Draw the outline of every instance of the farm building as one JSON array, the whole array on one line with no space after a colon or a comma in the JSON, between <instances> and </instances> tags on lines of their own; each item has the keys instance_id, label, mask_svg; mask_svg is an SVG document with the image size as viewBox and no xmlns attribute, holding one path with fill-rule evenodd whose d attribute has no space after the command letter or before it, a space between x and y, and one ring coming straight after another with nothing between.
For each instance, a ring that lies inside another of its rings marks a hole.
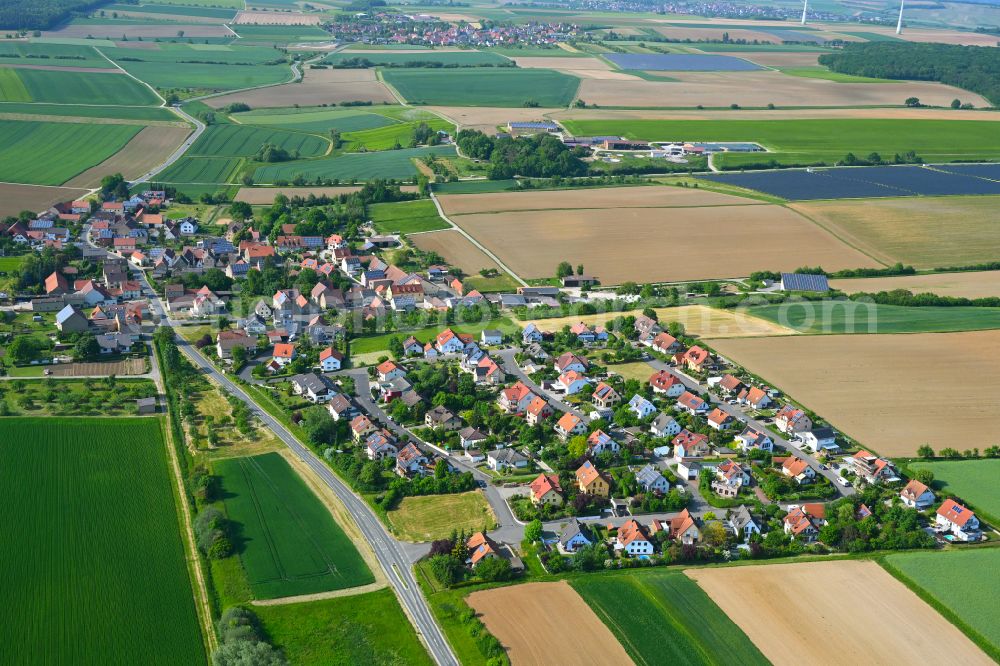
<instances>
[{"instance_id":1,"label":"farm building","mask_svg":"<svg viewBox=\"0 0 1000 666\"><path fill-rule=\"evenodd\" d=\"M795 291L828 292L830 289L826 275L789 273L781 273L780 288L783 291Z\"/></svg>"}]
</instances>

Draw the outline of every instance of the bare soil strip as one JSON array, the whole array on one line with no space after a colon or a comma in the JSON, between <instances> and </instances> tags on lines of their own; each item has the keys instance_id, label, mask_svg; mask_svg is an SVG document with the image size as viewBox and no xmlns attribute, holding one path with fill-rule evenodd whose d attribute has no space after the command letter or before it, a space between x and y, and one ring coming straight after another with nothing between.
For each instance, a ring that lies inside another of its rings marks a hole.
<instances>
[{"instance_id":1,"label":"bare soil strip","mask_svg":"<svg viewBox=\"0 0 1000 666\"><path fill-rule=\"evenodd\" d=\"M946 446L962 449L983 448L996 444L996 434L1000 427L1000 331L992 331L883 335L822 335L736 340L719 340L711 343L719 352L762 377L830 421L837 428L884 456L912 456L923 443L937 450Z\"/></svg>"},{"instance_id":2,"label":"bare soil strip","mask_svg":"<svg viewBox=\"0 0 1000 666\"><path fill-rule=\"evenodd\" d=\"M931 293L943 296L975 298L1000 297L1000 271L976 271L978 272L944 273L923 275L831 280L830 284L834 288L850 293L862 292L871 293L904 289L914 293Z\"/></svg>"},{"instance_id":3,"label":"bare soil strip","mask_svg":"<svg viewBox=\"0 0 1000 666\"><path fill-rule=\"evenodd\" d=\"M593 666L619 666L633 663L611 632L566 581L551 583L531 583L475 592L466 597L469 605L477 611L489 631L498 638L507 650L512 664L516 666L563 664L587 664Z\"/></svg>"},{"instance_id":4,"label":"bare soil strip","mask_svg":"<svg viewBox=\"0 0 1000 666\"><path fill-rule=\"evenodd\" d=\"M395 99L384 85L376 79L374 70L306 69L303 82L283 84L208 98L204 102L217 109L235 102L248 103L252 108L285 107L296 105L309 106L350 101L365 101L394 103Z\"/></svg>"},{"instance_id":5,"label":"bare soil strip","mask_svg":"<svg viewBox=\"0 0 1000 666\"><path fill-rule=\"evenodd\" d=\"M435 252L441 255L449 265L456 266L468 275L478 275L481 269L494 269L504 273L500 266L467 239L458 230L444 230L427 233L423 233L409 236L410 241L422 250Z\"/></svg>"},{"instance_id":6,"label":"bare soil strip","mask_svg":"<svg viewBox=\"0 0 1000 666\"><path fill-rule=\"evenodd\" d=\"M84 187L89 188L98 186L105 175L121 172L128 179L138 177L161 163L179 147L192 130L186 127L173 127L151 126L143 129L130 140L120 151L103 162L83 172L63 185L70 187Z\"/></svg>"},{"instance_id":7,"label":"bare soil strip","mask_svg":"<svg viewBox=\"0 0 1000 666\"><path fill-rule=\"evenodd\" d=\"M697 582L776 666L810 664L930 664L936 663L987 664L994 663L977 646L921 599L874 562L841 560L837 561L686 570L686 574Z\"/></svg>"},{"instance_id":8,"label":"bare soil strip","mask_svg":"<svg viewBox=\"0 0 1000 666\"><path fill-rule=\"evenodd\" d=\"M26 185L9 183L0 183L0 217L19 215L20 211L28 210L36 213L46 209L56 203L64 201L70 201L86 193L86 189L49 186Z\"/></svg>"}]
</instances>

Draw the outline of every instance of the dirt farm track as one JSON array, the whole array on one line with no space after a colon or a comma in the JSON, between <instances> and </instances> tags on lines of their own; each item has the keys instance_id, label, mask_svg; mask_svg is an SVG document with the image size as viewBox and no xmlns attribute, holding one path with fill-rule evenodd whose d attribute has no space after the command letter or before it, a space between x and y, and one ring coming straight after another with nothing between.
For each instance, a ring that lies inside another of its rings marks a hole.
<instances>
[{"instance_id":1,"label":"dirt farm track","mask_svg":"<svg viewBox=\"0 0 1000 666\"><path fill-rule=\"evenodd\" d=\"M772 338L715 340L711 344L717 351L762 377L829 421L833 425L883 456L914 456L918 447L926 443L936 450L950 446L962 449L995 445L1000 427L1000 331L991 331L886 335L812 335ZM961 412L962 418L947 417Z\"/></svg>"},{"instance_id":2,"label":"dirt farm track","mask_svg":"<svg viewBox=\"0 0 1000 666\"><path fill-rule=\"evenodd\" d=\"M619 666L633 663L612 633L599 619L578 594L564 581L552 583L531 583L471 593L467 599L470 606L475 609L491 633L498 638L507 650L513 666L550 665L554 663L573 664L587 664L593 666Z\"/></svg>"},{"instance_id":3,"label":"dirt farm track","mask_svg":"<svg viewBox=\"0 0 1000 666\"><path fill-rule=\"evenodd\" d=\"M873 561L841 561L688 570L687 572L776 666L798 666L802 664L993 664L992 660L947 620Z\"/></svg>"}]
</instances>

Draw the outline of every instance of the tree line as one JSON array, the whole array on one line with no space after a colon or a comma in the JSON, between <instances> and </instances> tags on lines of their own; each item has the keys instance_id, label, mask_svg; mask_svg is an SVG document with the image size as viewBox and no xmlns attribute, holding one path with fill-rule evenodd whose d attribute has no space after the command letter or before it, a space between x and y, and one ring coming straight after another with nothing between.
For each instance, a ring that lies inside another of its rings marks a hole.
<instances>
[{"instance_id":1,"label":"tree line","mask_svg":"<svg viewBox=\"0 0 1000 666\"><path fill-rule=\"evenodd\" d=\"M489 162L488 177L493 180L505 180L515 176L542 177L567 176L584 176L588 167L581 159L580 149L569 149L555 136L544 134L515 139L509 136L492 137L476 130L461 130L456 136L456 143L464 156Z\"/></svg>"},{"instance_id":2,"label":"tree line","mask_svg":"<svg viewBox=\"0 0 1000 666\"><path fill-rule=\"evenodd\" d=\"M980 94L995 105L1000 103L1000 50L994 48L928 43L902 42L865 42L848 44L840 52L821 55L818 62L835 72L877 78L935 81L965 89Z\"/></svg>"},{"instance_id":3,"label":"tree line","mask_svg":"<svg viewBox=\"0 0 1000 666\"><path fill-rule=\"evenodd\" d=\"M75 13L83 14L101 5L106 4L106 0L5 0L0 6L0 29L27 30L33 30L50 29L70 18Z\"/></svg>"}]
</instances>

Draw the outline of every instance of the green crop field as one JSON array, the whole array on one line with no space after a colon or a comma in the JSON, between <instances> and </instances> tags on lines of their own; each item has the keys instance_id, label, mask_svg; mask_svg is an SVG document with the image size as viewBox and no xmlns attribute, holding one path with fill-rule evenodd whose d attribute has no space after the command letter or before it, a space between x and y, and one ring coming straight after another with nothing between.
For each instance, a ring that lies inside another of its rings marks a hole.
<instances>
[{"instance_id":1,"label":"green crop field","mask_svg":"<svg viewBox=\"0 0 1000 666\"><path fill-rule=\"evenodd\" d=\"M157 4L164 5L186 7L232 8L242 10L246 6L243 0L157 0Z\"/></svg>"},{"instance_id":2,"label":"green crop field","mask_svg":"<svg viewBox=\"0 0 1000 666\"><path fill-rule=\"evenodd\" d=\"M301 132L292 132L274 128L263 128L232 124L210 125L189 150L189 155L196 155L218 157L248 157L253 155L265 144L271 144L286 150L291 154L297 153L302 157L315 157L324 155L332 145L328 139Z\"/></svg>"},{"instance_id":3,"label":"green crop field","mask_svg":"<svg viewBox=\"0 0 1000 666\"><path fill-rule=\"evenodd\" d=\"M655 572L657 573L575 578L569 582L615 635L638 666L669 663L701 664L739 663L744 664L765 664L769 663L736 624L732 622L696 583L680 572Z\"/></svg>"},{"instance_id":4,"label":"green crop field","mask_svg":"<svg viewBox=\"0 0 1000 666\"><path fill-rule=\"evenodd\" d=\"M883 564L892 573L914 588L975 641L996 660L1000 660L1000 625L996 618L997 602L1000 597L1000 549L993 548L939 552L900 553L887 556ZM990 482L995 484L995 475Z\"/></svg>"},{"instance_id":5,"label":"green crop field","mask_svg":"<svg viewBox=\"0 0 1000 666\"><path fill-rule=\"evenodd\" d=\"M43 102L77 104L139 106L160 104L154 93L133 79L118 73L96 73L69 71L0 68L0 101L19 102ZM14 80L20 79L20 87Z\"/></svg>"},{"instance_id":6,"label":"green crop field","mask_svg":"<svg viewBox=\"0 0 1000 666\"><path fill-rule=\"evenodd\" d=\"M438 63L451 66L476 66L488 64L500 65L510 63L509 59L495 53L475 51L448 51L442 52L428 51L426 52L377 53L338 53L328 56L323 62L334 64L357 58L362 58L369 61L378 66L391 66L404 67L412 61Z\"/></svg>"},{"instance_id":7,"label":"green crop field","mask_svg":"<svg viewBox=\"0 0 1000 666\"><path fill-rule=\"evenodd\" d=\"M85 170L103 161L115 153L143 128L137 125L112 125L0 120L0 181L45 185L60 185Z\"/></svg>"},{"instance_id":8,"label":"green crop field","mask_svg":"<svg viewBox=\"0 0 1000 666\"><path fill-rule=\"evenodd\" d=\"M256 598L263 599L302 595L354 587L374 582L374 577L353 544L320 501L284 459L277 453L219 461L214 471L221 476L227 516L240 526L240 542L237 549L251 588Z\"/></svg>"},{"instance_id":9,"label":"green crop field","mask_svg":"<svg viewBox=\"0 0 1000 666\"><path fill-rule=\"evenodd\" d=\"M182 7L158 4L142 4L138 5L122 4L113 4L102 7L105 12L132 12L148 14L163 14L169 16L194 16L214 18L233 19L237 13L231 9L218 9L206 7Z\"/></svg>"},{"instance_id":10,"label":"green crop field","mask_svg":"<svg viewBox=\"0 0 1000 666\"><path fill-rule=\"evenodd\" d=\"M228 64L224 65L187 63L179 64L167 62L121 62L120 64L131 74L159 88L190 88L220 91L287 82L291 80L291 71L289 65L242 65Z\"/></svg>"},{"instance_id":11,"label":"green crop field","mask_svg":"<svg viewBox=\"0 0 1000 666\"><path fill-rule=\"evenodd\" d=\"M336 129L342 132L354 132L384 127L397 123L394 119L380 114L346 109L319 109L285 110L281 113L271 113L271 108L233 114L233 118L246 125L265 126L316 133L327 135L330 129Z\"/></svg>"},{"instance_id":12,"label":"green crop field","mask_svg":"<svg viewBox=\"0 0 1000 666\"><path fill-rule=\"evenodd\" d=\"M348 154L327 158L294 161L263 166L257 169L254 176L255 181L262 184L271 183L281 179L291 181L296 175L301 175L308 180L313 180L317 177L346 180L365 180L377 178L388 179L409 179L419 173L411 160L430 154L443 155L455 155L455 150L450 145L437 147L394 150L379 152Z\"/></svg>"},{"instance_id":13,"label":"green crop field","mask_svg":"<svg viewBox=\"0 0 1000 666\"><path fill-rule=\"evenodd\" d=\"M895 154L913 150L927 161L943 161L1000 157L1000 135L989 121L906 120L898 119L808 119L802 120L760 121L750 120L698 121L624 120L568 120L562 122L570 132L577 136L619 134L636 139L656 141L743 141L758 142L774 152L766 155L759 153L728 153L716 156L716 163L728 166L773 159L781 163L827 160L831 163L842 159L848 151L864 157L874 151L891 158Z\"/></svg>"},{"instance_id":14,"label":"green crop field","mask_svg":"<svg viewBox=\"0 0 1000 666\"><path fill-rule=\"evenodd\" d=\"M93 48L89 46L22 42L0 42L0 63L37 65L49 67L96 67L113 69L113 64L103 57Z\"/></svg>"},{"instance_id":15,"label":"green crop field","mask_svg":"<svg viewBox=\"0 0 1000 666\"><path fill-rule=\"evenodd\" d=\"M283 651L291 664L366 665L384 665L431 666L432 662L390 588L364 594L305 603L254 607L255 612L273 643Z\"/></svg>"},{"instance_id":16,"label":"green crop field","mask_svg":"<svg viewBox=\"0 0 1000 666\"><path fill-rule=\"evenodd\" d=\"M123 119L125 120L183 122L181 118L165 108L157 107L92 106L81 105L35 103L0 102L0 114L23 114L95 118ZM2 77L5 70L0 70L0 79Z\"/></svg>"},{"instance_id":17,"label":"green crop field","mask_svg":"<svg viewBox=\"0 0 1000 666\"><path fill-rule=\"evenodd\" d=\"M323 41L331 39L331 34L316 26L298 25L241 25L229 26L246 40L254 42L266 42L283 43L303 41Z\"/></svg>"},{"instance_id":18,"label":"green crop field","mask_svg":"<svg viewBox=\"0 0 1000 666\"><path fill-rule=\"evenodd\" d=\"M384 233L401 233L405 234L446 229L450 226L440 217L433 202L427 199L412 201L374 204L369 207L369 216L378 231Z\"/></svg>"},{"instance_id":19,"label":"green crop field","mask_svg":"<svg viewBox=\"0 0 1000 666\"><path fill-rule=\"evenodd\" d=\"M992 522L1000 522L1000 486L997 482L1000 477L1000 459L991 459L948 461L921 461L909 463L910 468L915 470L922 469L931 470L935 476L933 488L940 493L959 497L974 507Z\"/></svg>"},{"instance_id":20,"label":"green crop field","mask_svg":"<svg viewBox=\"0 0 1000 666\"><path fill-rule=\"evenodd\" d=\"M805 302L756 306L747 308L746 313L807 333L815 334L872 333L895 333L950 332L995 329L1000 328L1000 308L960 307L912 307L870 304L856 301L841 300L837 301Z\"/></svg>"},{"instance_id":21,"label":"green crop field","mask_svg":"<svg viewBox=\"0 0 1000 666\"><path fill-rule=\"evenodd\" d=\"M545 107L566 107L574 98L580 82L576 77L550 70L538 69L505 69L485 71L474 69L441 70L425 69L387 69L382 72L385 81L394 87L407 101L418 104L457 106L520 107L530 101Z\"/></svg>"},{"instance_id":22,"label":"green crop field","mask_svg":"<svg viewBox=\"0 0 1000 666\"><path fill-rule=\"evenodd\" d=\"M845 74L831 71L823 67L796 67L794 68L781 68L780 70L783 74L800 77L809 78L814 78L844 83L900 83L900 81L895 80L875 78Z\"/></svg>"},{"instance_id":23,"label":"green crop field","mask_svg":"<svg viewBox=\"0 0 1000 666\"><path fill-rule=\"evenodd\" d=\"M241 165L243 160L239 158L184 156L156 177L158 182L173 183L186 183L193 184L197 183L216 184L229 183Z\"/></svg>"},{"instance_id":24,"label":"green crop field","mask_svg":"<svg viewBox=\"0 0 1000 666\"><path fill-rule=\"evenodd\" d=\"M152 418L9 418L0 420L0 518L4 527L0 541L0 564L7 573L0 636L7 650L6 663L131 665L138 664L207 664L182 542L160 419Z\"/></svg>"},{"instance_id":25,"label":"green crop field","mask_svg":"<svg viewBox=\"0 0 1000 666\"><path fill-rule=\"evenodd\" d=\"M453 134L456 126L440 118L436 117L425 120L406 123L398 123L378 128L358 131L346 132L342 134L342 139L345 143L344 149L348 151L359 151L363 149L369 151L378 151L389 150L398 145L402 147L410 145L414 131L421 123L426 123L432 130L443 130Z\"/></svg>"}]
</instances>

